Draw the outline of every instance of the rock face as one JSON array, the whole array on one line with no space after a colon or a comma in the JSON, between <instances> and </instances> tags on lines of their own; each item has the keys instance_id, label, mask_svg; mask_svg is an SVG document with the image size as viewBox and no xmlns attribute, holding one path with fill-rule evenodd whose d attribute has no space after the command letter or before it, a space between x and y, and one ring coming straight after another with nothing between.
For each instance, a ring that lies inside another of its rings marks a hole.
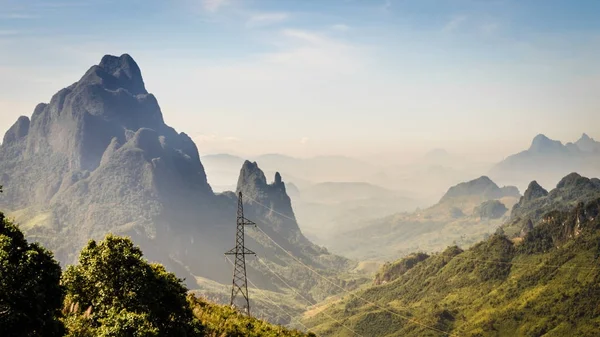
<instances>
[{"instance_id":1,"label":"rock face","mask_svg":"<svg viewBox=\"0 0 600 337\"><path fill-rule=\"evenodd\" d=\"M440 201L440 203L451 200L455 198L464 197L478 196L486 200L500 198L508 196L518 197L519 193L517 188L513 186L509 186L501 188L496 185L488 176L483 176L481 177L467 182L461 183L450 188Z\"/></svg>"},{"instance_id":2,"label":"rock face","mask_svg":"<svg viewBox=\"0 0 600 337\"><path fill-rule=\"evenodd\" d=\"M28 235L49 247L63 264L74 262L80 249L90 238L99 239L109 232L130 236L140 245L149 259L161 262L194 285L194 274L229 283L231 270L222 260L222 255L234 242L237 196L230 194L215 195L209 185L196 145L185 133L179 133L165 123L156 98L146 90L139 67L128 54L119 57L106 55L99 64L91 67L80 80L55 94L48 104L38 104L30 119L21 116L8 131L0 148L0 184L5 186L0 208L17 215L17 220ZM274 212L261 213L264 229L281 232L282 244L292 247L300 241L307 247L313 246L300 232L282 179L278 174L273 184L267 184L264 175L255 165L245 163L237 189L291 219L281 218Z\"/></svg>"},{"instance_id":3,"label":"rock face","mask_svg":"<svg viewBox=\"0 0 600 337\"><path fill-rule=\"evenodd\" d=\"M276 234L286 238L291 242L304 245L310 243L302 234L297 223L292 207L291 200L286 191L286 188L281 176L278 172L275 174L273 183L268 184L265 175L256 162L245 161L240 171L236 192L241 192L245 201L249 206L244 208L247 215L254 219L261 219L272 224L271 229L278 233Z\"/></svg>"},{"instance_id":4,"label":"rock face","mask_svg":"<svg viewBox=\"0 0 600 337\"><path fill-rule=\"evenodd\" d=\"M529 185L524 195L514 207L511 212L510 221L507 225L508 229L512 227L513 231L521 231L522 234L530 230L532 225L537 223L545 213L554 210L562 211L575 206L581 202L588 202L600 197L600 180L596 178L590 179L582 176L577 173L571 173L562 178L554 189L549 192L540 186L536 181L532 181Z\"/></svg>"}]
</instances>

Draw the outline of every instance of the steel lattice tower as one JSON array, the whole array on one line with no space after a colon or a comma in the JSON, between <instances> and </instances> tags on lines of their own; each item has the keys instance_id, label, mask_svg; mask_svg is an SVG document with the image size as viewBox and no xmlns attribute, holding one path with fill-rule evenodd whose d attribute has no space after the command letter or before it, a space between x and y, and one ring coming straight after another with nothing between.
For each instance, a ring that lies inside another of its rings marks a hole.
<instances>
[{"instance_id":1,"label":"steel lattice tower","mask_svg":"<svg viewBox=\"0 0 600 337\"><path fill-rule=\"evenodd\" d=\"M230 305L236 306L250 316L250 307L247 284L247 277L246 270L245 255L255 255L255 253L245 247L244 243L245 241L244 227L248 225L255 225L255 223L245 218L243 211L243 206L242 193L239 191L238 200L238 205L236 227L237 227L236 238L236 246L224 254L226 255L235 255L233 275L233 281L231 295ZM243 302L242 307L237 306L235 301L239 294L241 295Z\"/></svg>"}]
</instances>

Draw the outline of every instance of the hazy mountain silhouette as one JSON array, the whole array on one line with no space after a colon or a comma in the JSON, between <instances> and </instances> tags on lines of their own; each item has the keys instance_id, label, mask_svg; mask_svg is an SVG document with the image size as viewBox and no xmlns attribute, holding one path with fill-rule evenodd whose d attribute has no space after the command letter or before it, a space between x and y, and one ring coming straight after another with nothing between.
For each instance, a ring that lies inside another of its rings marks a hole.
<instances>
[{"instance_id":1,"label":"hazy mountain silhouette","mask_svg":"<svg viewBox=\"0 0 600 337\"><path fill-rule=\"evenodd\" d=\"M559 141L550 139L543 134L539 134L533 139L529 149L510 156L493 167L490 172L490 177L500 182L513 184L523 187L534 179L544 185L550 185L571 172L578 172L583 175L596 176L600 174L600 143L584 134L574 143L563 144Z\"/></svg>"},{"instance_id":2,"label":"hazy mountain silhouette","mask_svg":"<svg viewBox=\"0 0 600 337\"><path fill-rule=\"evenodd\" d=\"M351 230L338 234L336 242L331 243L332 251L341 253L351 257L380 259L393 257L417 251L433 251L440 250L455 242L465 246L476 243L486 235L494 232L508 217L507 211L519 200L520 195L518 189L513 186L500 187L485 175L476 179L458 184L449 188L439 202L423 210L418 209L410 213L397 213L367 222L360 228Z\"/></svg>"}]
</instances>

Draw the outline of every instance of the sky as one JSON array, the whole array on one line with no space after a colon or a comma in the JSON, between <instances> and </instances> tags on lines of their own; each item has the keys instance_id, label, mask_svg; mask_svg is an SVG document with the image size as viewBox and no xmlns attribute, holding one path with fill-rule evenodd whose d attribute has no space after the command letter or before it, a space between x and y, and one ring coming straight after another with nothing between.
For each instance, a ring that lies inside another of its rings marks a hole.
<instances>
[{"instance_id":1,"label":"sky","mask_svg":"<svg viewBox=\"0 0 600 337\"><path fill-rule=\"evenodd\" d=\"M577 140L583 132L600 140L600 16L600 0L538 0L524 1L478 0L193 0L0 0L0 130L6 130L21 115L31 116L36 103L49 101L54 93L78 80L90 66L98 63L104 54L130 54L140 66L148 90L157 97L167 124L190 135L196 141L201 155L215 153L246 155L281 153L295 156L342 155L365 158L416 156L435 148L496 162L527 147L538 132L565 142Z\"/></svg>"}]
</instances>

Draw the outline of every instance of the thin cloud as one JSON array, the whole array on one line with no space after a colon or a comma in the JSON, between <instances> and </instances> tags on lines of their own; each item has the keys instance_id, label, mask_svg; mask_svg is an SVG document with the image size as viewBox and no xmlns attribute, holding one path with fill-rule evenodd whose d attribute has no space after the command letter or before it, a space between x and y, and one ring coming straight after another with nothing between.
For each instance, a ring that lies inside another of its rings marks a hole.
<instances>
[{"instance_id":1,"label":"thin cloud","mask_svg":"<svg viewBox=\"0 0 600 337\"><path fill-rule=\"evenodd\" d=\"M303 144L307 144L309 142L309 138L307 137L303 137L302 139L301 137L300 143Z\"/></svg>"},{"instance_id":2,"label":"thin cloud","mask_svg":"<svg viewBox=\"0 0 600 337\"><path fill-rule=\"evenodd\" d=\"M36 15L21 13L13 13L9 14L4 14L0 15L0 18L5 19L13 19L17 20L24 19L31 19L40 18L38 17L40 16Z\"/></svg>"},{"instance_id":3,"label":"thin cloud","mask_svg":"<svg viewBox=\"0 0 600 337\"><path fill-rule=\"evenodd\" d=\"M336 24L331 27L332 29L337 31L344 32L348 31L350 28L350 27L344 24Z\"/></svg>"},{"instance_id":4,"label":"thin cloud","mask_svg":"<svg viewBox=\"0 0 600 337\"><path fill-rule=\"evenodd\" d=\"M461 25L467 20L467 16L463 15L453 17L450 21L448 21L441 31L446 32L451 32L455 31L460 28Z\"/></svg>"},{"instance_id":5,"label":"thin cloud","mask_svg":"<svg viewBox=\"0 0 600 337\"><path fill-rule=\"evenodd\" d=\"M266 26L278 23L285 21L290 17L289 13L283 12L273 12L271 13L261 13L253 15L249 18L247 22L247 26L250 27Z\"/></svg>"},{"instance_id":6,"label":"thin cloud","mask_svg":"<svg viewBox=\"0 0 600 337\"><path fill-rule=\"evenodd\" d=\"M481 24L480 30L485 34L491 34L496 32L500 29L500 25L497 23L486 23L482 25Z\"/></svg>"},{"instance_id":7,"label":"thin cloud","mask_svg":"<svg viewBox=\"0 0 600 337\"><path fill-rule=\"evenodd\" d=\"M313 44L322 44L326 42L326 38L321 35L320 34L308 31L295 29L286 29L281 32L284 36L307 42Z\"/></svg>"},{"instance_id":8,"label":"thin cloud","mask_svg":"<svg viewBox=\"0 0 600 337\"><path fill-rule=\"evenodd\" d=\"M311 31L295 29L285 29L280 33L281 39L277 43L286 46L280 50L263 55L263 60L271 64L275 64L292 68L301 68L305 70L310 69L327 72L344 73L353 72L359 67L361 62L357 56L355 47L339 40L333 39L322 33Z\"/></svg>"},{"instance_id":9,"label":"thin cloud","mask_svg":"<svg viewBox=\"0 0 600 337\"><path fill-rule=\"evenodd\" d=\"M225 6L229 1L227 0L203 0L203 4L202 2L203 7L206 11L211 12L213 13L218 11L221 7Z\"/></svg>"},{"instance_id":10,"label":"thin cloud","mask_svg":"<svg viewBox=\"0 0 600 337\"><path fill-rule=\"evenodd\" d=\"M0 36L11 36L18 35L20 32L16 30L0 30Z\"/></svg>"}]
</instances>

